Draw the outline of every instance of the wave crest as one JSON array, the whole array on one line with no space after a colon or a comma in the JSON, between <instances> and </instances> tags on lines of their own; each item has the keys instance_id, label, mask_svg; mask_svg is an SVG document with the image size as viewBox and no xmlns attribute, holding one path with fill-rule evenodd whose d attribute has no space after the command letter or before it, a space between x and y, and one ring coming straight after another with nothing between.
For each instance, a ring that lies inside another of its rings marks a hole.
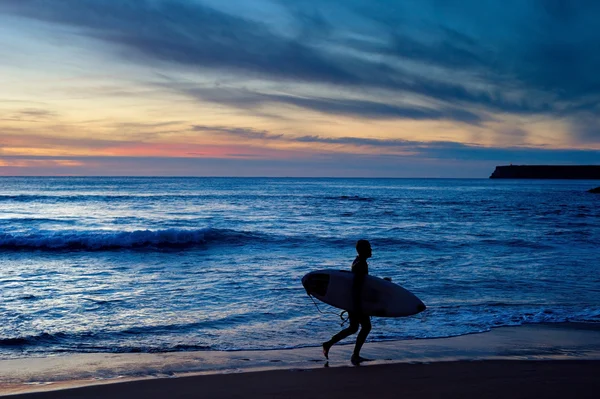
<instances>
[{"instance_id":1,"label":"wave crest","mask_svg":"<svg viewBox=\"0 0 600 399\"><path fill-rule=\"evenodd\" d=\"M209 242L219 242L240 244L259 237L251 233L222 229L205 228L196 230L176 229L123 231L106 231L102 230L88 231L75 231L71 230L59 231L40 231L28 234L18 234L4 233L0 234L0 249L9 250L25 250L29 249L46 250L101 250L147 248L172 248L185 247L205 244Z\"/></svg>"}]
</instances>

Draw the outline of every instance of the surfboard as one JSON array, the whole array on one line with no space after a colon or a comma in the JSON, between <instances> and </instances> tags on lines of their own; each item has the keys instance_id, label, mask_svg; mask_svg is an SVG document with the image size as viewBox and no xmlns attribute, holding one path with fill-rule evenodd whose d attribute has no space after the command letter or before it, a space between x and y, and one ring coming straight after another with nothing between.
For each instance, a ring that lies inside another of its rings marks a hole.
<instances>
[{"instance_id":1,"label":"surfboard","mask_svg":"<svg viewBox=\"0 0 600 399\"><path fill-rule=\"evenodd\" d=\"M361 304L363 313L370 316L387 317L404 317L414 315L423 311L427 308L422 301L412 293L399 285L371 275L367 275L363 287L361 295ZM354 276L352 272L344 270L318 270L306 274L302 279L302 283L307 293L323 302L335 307L351 312L353 311L352 287Z\"/></svg>"}]
</instances>

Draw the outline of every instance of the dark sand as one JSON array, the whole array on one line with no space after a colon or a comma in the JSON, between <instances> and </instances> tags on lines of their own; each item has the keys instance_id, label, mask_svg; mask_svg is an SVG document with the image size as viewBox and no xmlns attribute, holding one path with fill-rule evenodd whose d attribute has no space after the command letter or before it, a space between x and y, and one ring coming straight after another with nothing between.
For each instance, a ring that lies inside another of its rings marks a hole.
<instances>
[{"instance_id":1,"label":"dark sand","mask_svg":"<svg viewBox=\"0 0 600 399\"><path fill-rule=\"evenodd\" d=\"M561 323L497 328L489 332L448 338L367 343L363 349L364 356L378 359L359 367L349 367L353 341L332 348L329 362L325 363L320 347L313 347L264 351L145 353L123 354L98 353L0 360L0 396L15 394L20 398L113 398L118 399L147 398L307 398L455 398L463 397L486 398L600 398L600 324Z\"/></svg>"},{"instance_id":2,"label":"dark sand","mask_svg":"<svg viewBox=\"0 0 600 399\"><path fill-rule=\"evenodd\" d=\"M600 397L600 361L464 361L424 364L398 364L299 370L275 370L258 372L206 375L199 376L126 382L47 392L32 393L14 396L18 398L88 398L107 398L116 399L147 398L173 399L180 398L296 398L300 399L365 398L594 398Z\"/></svg>"}]
</instances>

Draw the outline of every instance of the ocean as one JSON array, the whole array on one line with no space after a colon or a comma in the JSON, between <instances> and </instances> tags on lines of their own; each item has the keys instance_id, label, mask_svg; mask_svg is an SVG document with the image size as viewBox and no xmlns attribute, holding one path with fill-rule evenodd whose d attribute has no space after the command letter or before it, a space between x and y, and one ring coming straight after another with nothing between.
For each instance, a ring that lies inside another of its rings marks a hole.
<instances>
[{"instance_id":1,"label":"ocean","mask_svg":"<svg viewBox=\"0 0 600 399\"><path fill-rule=\"evenodd\" d=\"M598 184L592 181L450 179L179 178L57 177L51 178L0 177L0 360L71 353L109 353L261 350L317 346L340 329L339 310L319 302L320 314L299 281L306 272L322 268L349 269L355 255L355 240L370 239L374 255L369 261L370 274L390 278L419 296L429 308L417 316L394 319L374 318L369 341L411 340L456 336L486 331L495 327L542 323L600 323L600 196L585 192Z\"/></svg>"}]
</instances>

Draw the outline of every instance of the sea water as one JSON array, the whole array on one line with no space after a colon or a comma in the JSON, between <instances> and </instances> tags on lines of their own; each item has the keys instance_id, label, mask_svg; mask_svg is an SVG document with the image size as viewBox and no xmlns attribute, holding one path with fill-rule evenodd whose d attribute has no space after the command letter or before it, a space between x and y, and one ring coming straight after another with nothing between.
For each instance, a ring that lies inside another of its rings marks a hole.
<instances>
[{"instance_id":1,"label":"sea water","mask_svg":"<svg viewBox=\"0 0 600 399\"><path fill-rule=\"evenodd\" d=\"M368 264L372 275L391 278L420 297L429 308L417 316L394 319L374 318L370 341L401 340L455 336L490 330L494 327L531 323L600 322L600 196L585 192L598 184L592 181L494 180L482 179L332 179L244 178L8 178L0 178L0 359L72 353L107 352L148 352L277 349L318 345L340 329L339 310L319 302L320 314L299 281L306 272L321 268L349 269L355 254L355 240L370 239L374 252Z\"/></svg>"}]
</instances>

